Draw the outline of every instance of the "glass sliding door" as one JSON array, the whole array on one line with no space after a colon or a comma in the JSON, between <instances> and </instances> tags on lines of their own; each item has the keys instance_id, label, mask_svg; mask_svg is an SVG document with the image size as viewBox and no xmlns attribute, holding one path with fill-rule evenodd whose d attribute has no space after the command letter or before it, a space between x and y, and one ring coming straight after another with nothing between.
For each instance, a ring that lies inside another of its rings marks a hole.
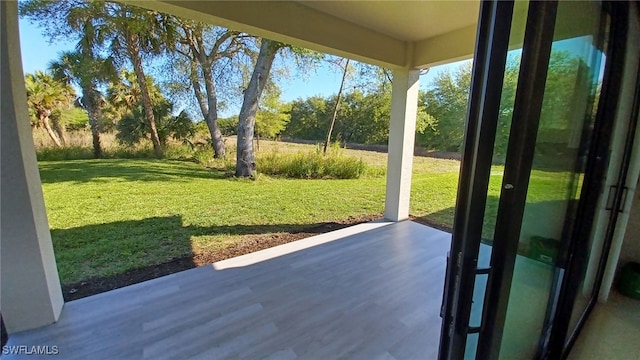
<instances>
[{"instance_id":1,"label":"glass sliding door","mask_svg":"<svg viewBox=\"0 0 640 360\"><path fill-rule=\"evenodd\" d=\"M554 312L566 266L565 256L577 224L580 197L583 193L584 178L593 138L592 134L603 75L605 59L604 43L607 17L599 3L560 2L558 5L541 109L536 134L526 134L531 140L533 153L523 213L520 226L503 334L500 346L499 359L531 359L541 355L545 344L540 342L542 335L551 329Z\"/></svg>"},{"instance_id":2,"label":"glass sliding door","mask_svg":"<svg viewBox=\"0 0 640 360\"><path fill-rule=\"evenodd\" d=\"M567 337L568 315L576 302L575 293L584 270L595 211L603 186L603 175L608 165L607 153L615 111L617 82L608 80L606 74L619 65L625 49L613 50L608 40L616 36L609 7L599 2L495 2L482 2L465 141L451 250L447 267L447 278L442 310L443 320L439 359L527 359L560 357Z\"/></svg>"}]
</instances>

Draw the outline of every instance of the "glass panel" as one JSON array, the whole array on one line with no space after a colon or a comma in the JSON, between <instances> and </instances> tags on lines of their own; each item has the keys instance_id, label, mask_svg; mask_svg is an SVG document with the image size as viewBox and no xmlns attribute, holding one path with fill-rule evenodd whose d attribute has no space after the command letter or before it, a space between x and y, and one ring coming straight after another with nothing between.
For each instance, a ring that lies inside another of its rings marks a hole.
<instances>
[{"instance_id":1,"label":"glass panel","mask_svg":"<svg viewBox=\"0 0 640 360\"><path fill-rule=\"evenodd\" d=\"M556 268L557 256L562 245L570 239L574 224L591 137L591 131L594 120L594 99L599 95L600 77L604 57L599 44L602 37L600 22L601 5L597 3L585 3L559 2L558 11L541 115L534 152L534 159L528 189L505 325L500 352L500 359L529 359L535 357L547 315L548 306L556 302L557 284L563 273Z\"/></svg>"},{"instance_id":2,"label":"glass panel","mask_svg":"<svg viewBox=\"0 0 640 360\"><path fill-rule=\"evenodd\" d=\"M493 150L493 158L483 222L482 237L478 260L477 268L488 268L490 265L493 241L502 180L504 173L504 162L513 112L518 75L520 67L520 59L526 24L526 19L529 1L517 1L514 6L511 31L509 40L510 50L507 54L507 58L500 105L500 113L497 125L496 138ZM470 326L479 326L481 321L488 276L484 275L477 275L474 287L473 302L469 322ZM470 334L467 338L467 343L465 351L465 359L475 359L479 334Z\"/></svg>"},{"instance_id":3,"label":"glass panel","mask_svg":"<svg viewBox=\"0 0 640 360\"><path fill-rule=\"evenodd\" d=\"M580 290L575 300L570 321L569 330L569 334L575 328L581 316L584 312L592 295L594 284L594 276L601 254L602 241L604 240L606 224L599 222L592 228L592 234L583 246L589 249L588 262L588 268L592 269L590 276L587 276L587 264L585 264L581 278ZM601 31L602 37L600 41L599 51L594 51L592 61L595 67L598 60L600 63L600 71L597 78L598 82L596 92L595 104L597 104L604 73L604 69L606 48L606 31L609 27L610 21L608 14L602 18L601 25L603 29ZM594 106L592 116L594 116L598 107ZM598 205L599 209L603 208L603 205ZM599 202L605 201L604 196Z\"/></svg>"}]
</instances>

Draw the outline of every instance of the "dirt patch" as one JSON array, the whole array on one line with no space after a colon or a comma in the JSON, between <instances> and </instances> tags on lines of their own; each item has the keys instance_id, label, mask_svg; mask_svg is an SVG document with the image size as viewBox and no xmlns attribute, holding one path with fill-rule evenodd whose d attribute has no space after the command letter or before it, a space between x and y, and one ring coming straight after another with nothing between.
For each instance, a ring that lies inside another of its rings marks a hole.
<instances>
[{"instance_id":1,"label":"dirt patch","mask_svg":"<svg viewBox=\"0 0 640 360\"><path fill-rule=\"evenodd\" d=\"M438 223L435 222L430 220L423 217L418 217L410 216L410 220L430 227L450 233L452 233L452 227Z\"/></svg>"},{"instance_id":2,"label":"dirt patch","mask_svg":"<svg viewBox=\"0 0 640 360\"><path fill-rule=\"evenodd\" d=\"M227 248L196 254L186 257L174 259L164 263L131 270L124 273L111 276L88 279L74 283L62 285L62 290L65 301L75 300L163 276L200 266L265 249L320 234L375 220L381 218L380 214L349 218L343 221L318 224L308 228L297 231L268 234L247 235L243 241Z\"/></svg>"}]
</instances>

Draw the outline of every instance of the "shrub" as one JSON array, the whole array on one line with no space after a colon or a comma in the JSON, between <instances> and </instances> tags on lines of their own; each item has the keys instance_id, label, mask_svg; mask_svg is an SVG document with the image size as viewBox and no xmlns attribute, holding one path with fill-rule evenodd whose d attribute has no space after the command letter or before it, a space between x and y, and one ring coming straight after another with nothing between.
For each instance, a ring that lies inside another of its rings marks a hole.
<instances>
[{"instance_id":1,"label":"shrub","mask_svg":"<svg viewBox=\"0 0 640 360\"><path fill-rule=\"evenodd\" d=\"M86 159L90 159L94 158L93 149L89 147L75 146L69 146L65 147L48 147L37 150L37 159L40 161L56 161L69 160Z\"/></svg>"},{"instance_id":2,"label":"shrub","mask_svg":"<svg viewBox=\"0 0 640 360\"><path fill-rule=\"evenodd\" d=\"M120 158L124 159L145 158L155 158L155 153L153 147L149 142L144 144L139 144L135 146L119 146L110 148L104 151L104 158Z\"/></svg>"},{"instance_id":3,"label":"shrub","mask_svg":"<svg viewBox=\"0 0 640 360\"><path fill-rule=\"evenodd\" d=\"M365 163L360 159L345 156L334 152L324 155L316 151L316 152L285 154L277 152L272 152L265 155L259 155L256 161L257 165L258 171L265 174L295 178L320 179L353 179L358 178L364 174L366 169Z\"/></svg>"}]
</instances>

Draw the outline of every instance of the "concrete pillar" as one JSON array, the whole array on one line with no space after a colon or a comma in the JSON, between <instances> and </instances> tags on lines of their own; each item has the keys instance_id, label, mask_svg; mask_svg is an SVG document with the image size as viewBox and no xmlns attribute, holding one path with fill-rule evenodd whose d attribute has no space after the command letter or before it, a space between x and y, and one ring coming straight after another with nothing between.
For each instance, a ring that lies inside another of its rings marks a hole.
<instances>
[{"instance_id":1,"label":"concrete pillar","mask_svg":"<svg viewBox=\"0 0 640 360\"><path fill-rule=\"evenodd\" d=\"M392 221L400 221L408 219L414 147L419 87L419 70L394 70L393 75L391 114L388 153L388 163L385 208L385 218Z\"/></svg>"},{"instance_id":2,"label":"concrete pillar","mask_svg":"<svg viewBox=\"0 0 640 360\"><path fill-rule=\"evenodd\" d=\"M0 1L0 100L0 149L1 153L0 196L0 310L9 333L35 328L57 321L64 303L54 256L29 121L28 114L19 40L17 2L11 1Z\"/></svg>"}]
</instances>

